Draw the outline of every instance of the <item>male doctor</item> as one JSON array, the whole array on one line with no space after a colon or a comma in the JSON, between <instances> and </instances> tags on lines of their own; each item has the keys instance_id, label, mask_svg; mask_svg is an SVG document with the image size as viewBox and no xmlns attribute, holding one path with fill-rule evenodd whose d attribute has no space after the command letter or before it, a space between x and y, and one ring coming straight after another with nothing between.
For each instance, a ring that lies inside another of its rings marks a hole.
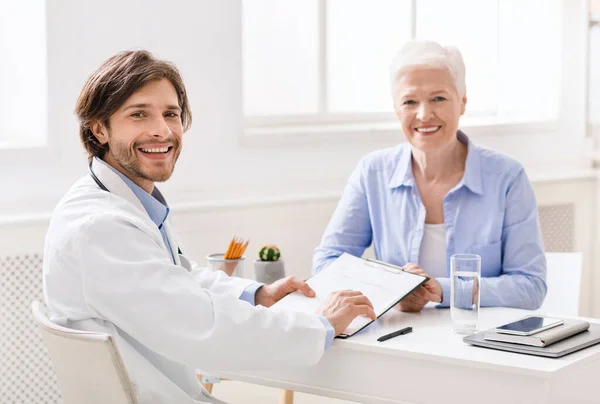
<instances>
[{"instance_id":1,"label":"male doctor","mask_svg":"<svg viewBox=\"0 0 600 404\"><path fill-rule=\"evenodd\" d=\"M77 102L76 111L80 124L80 138L90 158L90 173L75 183L59 203L51 219L45 246L43 276L45 300L54 321L71 328L109 333L114 336L141 403L179 403L219 402L197 383L196 370L240 370L316 364L339 333L358 315L375 316L370 301L358 291L344 291L329 295L316 314L277 312L267 308L289 293L298 290L308 296L315 296L307 284L292 277L267 285L198 268L181 255L179 242L167 219L170 209L154 183L170 178L182 147L182 135L191 125L191 116L186 91L178 70L170 63L156 59L147 51L121 52L106 61L87 79Z\"/></svg>"}]
</instances>

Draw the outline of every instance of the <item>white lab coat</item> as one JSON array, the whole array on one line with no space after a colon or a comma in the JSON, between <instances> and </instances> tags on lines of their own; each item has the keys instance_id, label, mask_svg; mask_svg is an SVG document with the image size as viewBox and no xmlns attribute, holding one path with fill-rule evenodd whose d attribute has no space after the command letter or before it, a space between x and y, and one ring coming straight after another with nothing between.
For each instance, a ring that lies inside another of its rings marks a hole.
<instances>
[{"instance_id":1,"label":"white lab coat","mask_svg":"<svg viewBox=\"0 0 600 404\"><path fill-rule=\"evenodd\" d=\"M53 321L77 329L105 332L114 336L128 371L138 392L141 404L219 402L201 388L196 378L196 369L211 370L248 370L315 364L323 355L326 332L325 327L316 315L278 312L262 307L255 307L238 298L253 281L230 277L219 271L213 272L182 261L177 254L179 243L169 224L165 224L168 238L177 261L175 266L159 231L135 195L119 176L99 162L93 161L93 172L111 192L102 191L89 174L75 183L58 205L52 217L46 239L43 270L44 296Z\"/></svg>"}]
</instances>

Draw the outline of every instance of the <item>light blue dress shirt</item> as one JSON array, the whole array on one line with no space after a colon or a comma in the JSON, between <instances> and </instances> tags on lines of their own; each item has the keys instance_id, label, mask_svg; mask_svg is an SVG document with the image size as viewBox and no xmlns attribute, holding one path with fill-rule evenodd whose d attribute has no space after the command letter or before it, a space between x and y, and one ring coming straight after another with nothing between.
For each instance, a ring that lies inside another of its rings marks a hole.
<instances>
[{"instance_id":1,"label":"light blue dress shirt","mask_svg":"<svg viewBox=\"0 0 600 404\"><path fill-rule=\"evenodd\" d=\"M164 197L157 187L154 187L152 194L148 193L126 176L102 160L95 158L100 162L111 169L114 172L126 183L139 200L151 219L157 226L161 234L166 247L171 253L171 258L175 264L175 259L164 227L164 223L168 216L170 209ZM256 282L248 286L242 293L239 298L255 306L255 295L258 290L264 284ZM335 331L331 324L324 316L318 315L320 321L325 325L326 329L325 349L329 348L333 341Z\"/></svg>"},{"instance_id":2,"label":"light blue dress shirt","mask_svg":"<svg viewBox=\"0 0 600 404\"><path fill-rule=\"evenodd\" d=\"M539 224L536 202L532 188L522 166L515 160L505 155L476 145L463 133L459 131L456 138L469 148L463 178L443 199L443 208L447 247L446 256L447 277L437 278L443 289L442 306L448 306L450 299L450 256L459 253L471 253L481 255L481 274L480 301L482 306L499 306L535 309L541 305L546 294L546 262ZM405 143L393 148L373 152L362 159L350 178L337 208L323 236L320 246L315 249L313 260L313 273L317 272L345 252L360 257L372 243L377 259L401 266L410 262L418 264L426 214L412 171L410 145Z\"/></svg>"}]
</instances>

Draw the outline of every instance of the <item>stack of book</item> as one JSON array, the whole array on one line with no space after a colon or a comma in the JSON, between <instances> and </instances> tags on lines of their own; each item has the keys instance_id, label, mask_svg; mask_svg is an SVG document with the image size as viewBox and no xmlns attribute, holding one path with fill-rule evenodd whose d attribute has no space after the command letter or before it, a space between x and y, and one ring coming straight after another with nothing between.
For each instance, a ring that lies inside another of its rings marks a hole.
<instances>
[{"instance_id":1,"label":"stack of book","mask_svg":"<svg viewBox=\"0 0 600 404\"><path fill-rule=\"evenodd\" d=\"M545 347L562 340L587 330L590 326L589 322L582 320L565 320L562 325L528 336L515 335L496 332L495 330L489 330L484 332L484 339L494 341L540 347Z\"/></svg>"},{"instance_id":2,"label":"stack of book","mask_svg":"<svg viewBox=\"0 0 600 404\"><path fill-rule=\"evenodd\" d=\"M562 324L552 328L537 332L531 335L516 335L497 332L496 328L463 337L463 341L472 345L493 349L517 353L554 358L560 357L596 344L600 344L600 324L591 324L585 320L563 319Z\"/></svg>"}]
</instances>

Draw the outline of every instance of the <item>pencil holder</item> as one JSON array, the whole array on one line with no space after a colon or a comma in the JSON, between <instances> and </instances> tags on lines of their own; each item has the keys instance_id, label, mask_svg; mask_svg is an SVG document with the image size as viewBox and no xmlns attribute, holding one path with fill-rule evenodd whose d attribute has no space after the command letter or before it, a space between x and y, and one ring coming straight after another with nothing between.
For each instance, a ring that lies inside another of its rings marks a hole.
<instances>
[{"instance_id":1,"label":"pencil holder","mask_svg":"<svg viewBox=\"0 0 600 404\"><path fill-rule=\"evenodd\" d=\"M208 269L213 270L221 270L230 276L243 277L243 269L245 258L244 256L238 259L224 259L224 253L218 253L206 256L206 260Z\"/></svg>"}]
</instances>

